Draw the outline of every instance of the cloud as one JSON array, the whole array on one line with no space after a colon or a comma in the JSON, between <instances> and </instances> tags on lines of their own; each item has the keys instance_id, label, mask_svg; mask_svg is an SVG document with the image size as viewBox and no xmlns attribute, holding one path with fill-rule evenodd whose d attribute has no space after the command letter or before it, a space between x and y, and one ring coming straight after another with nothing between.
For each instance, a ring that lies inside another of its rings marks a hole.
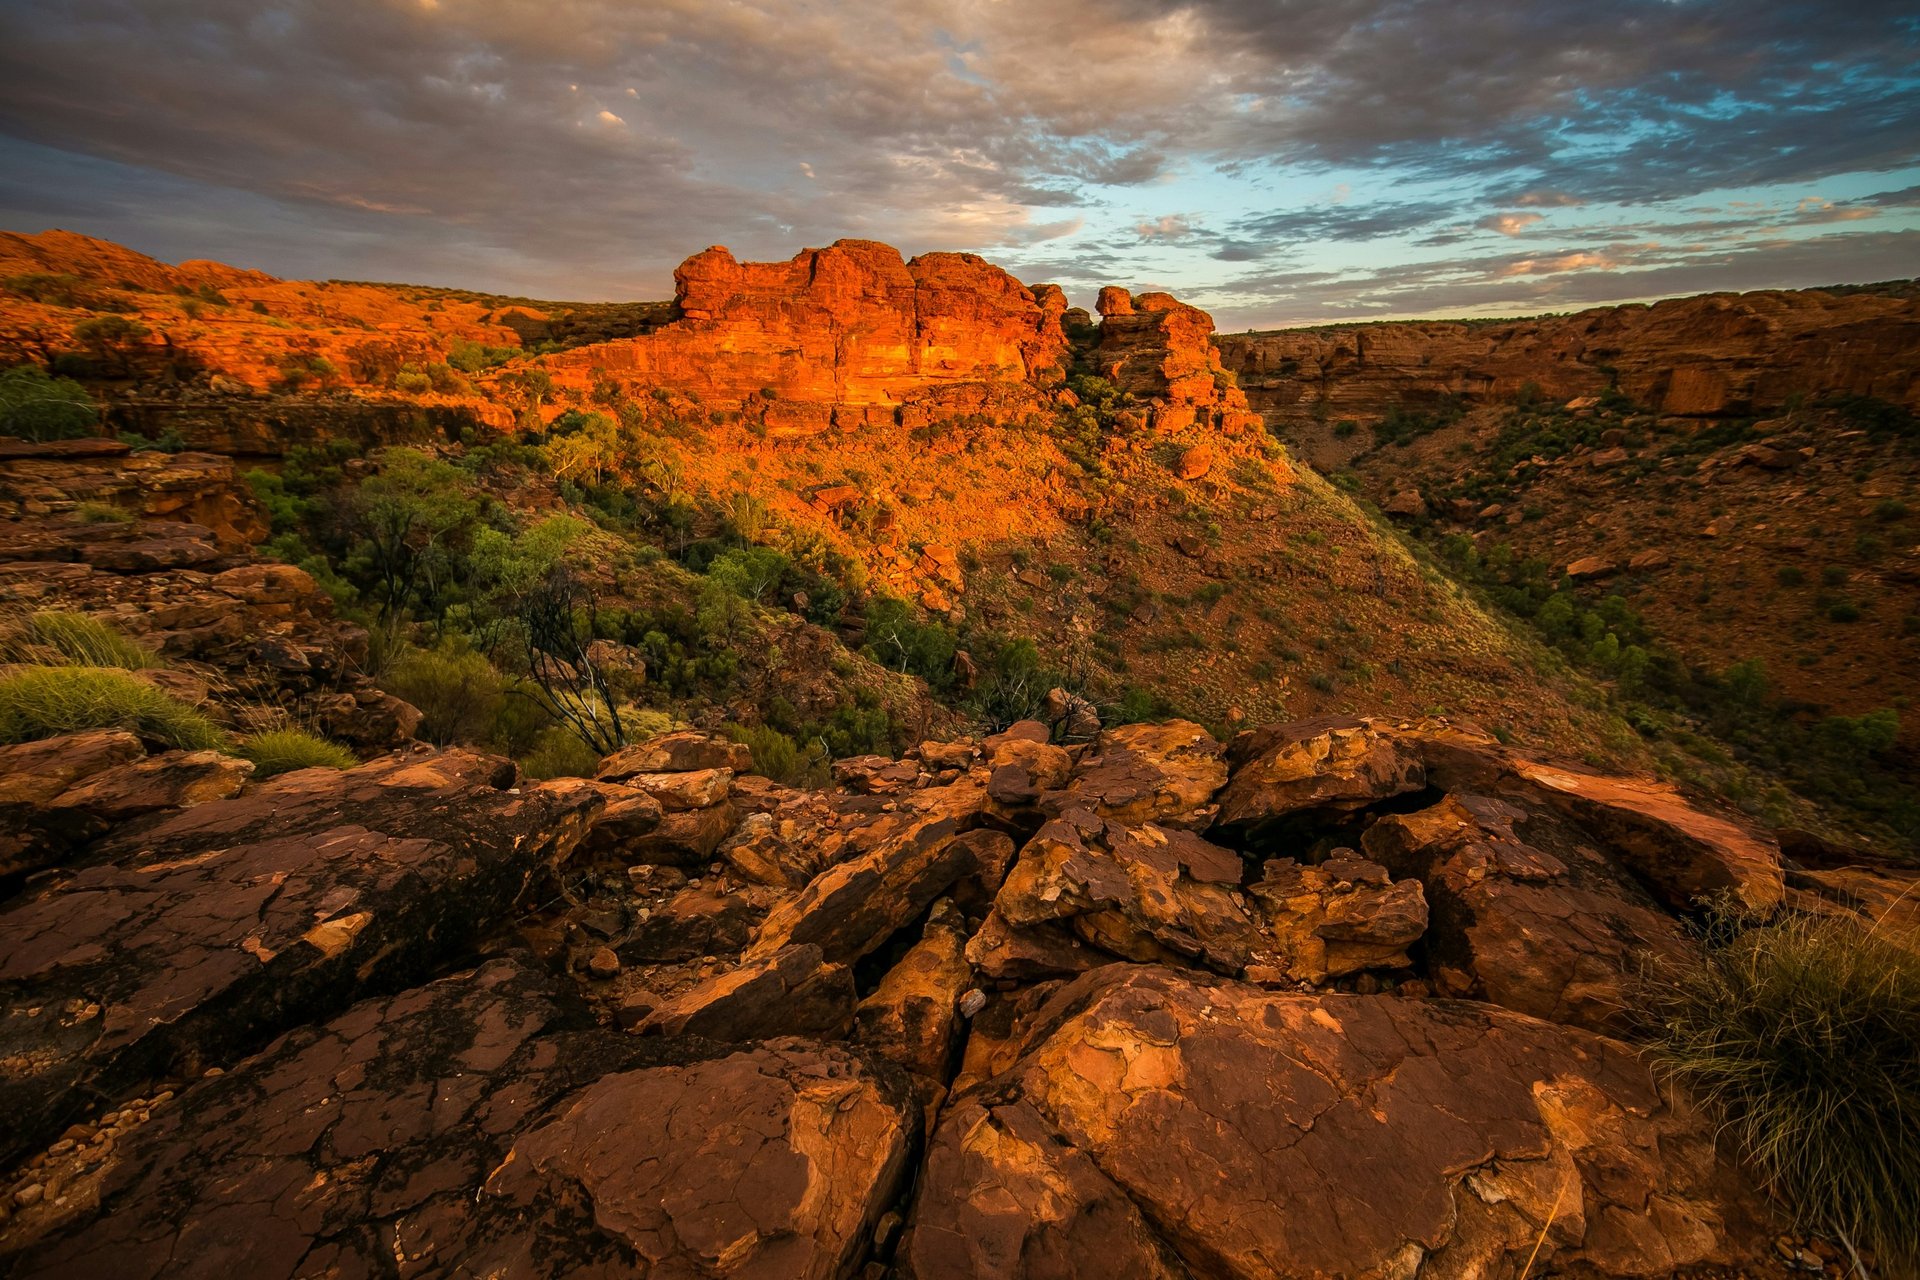
<instances>
[{"instance_id":1,"label":"cloud","mask_svg":"<svg viewBox=\"0 0 1920 1280\"><path fill-rule=\"evenodd\" d=\"M1509 213L1494 213L1482 218L1473 225L1480 229L1495 231L1503 235L1513 236L1544 220L1544 215L1529 212L1523 213Z\"/></svg>"},{"instance_id":2,"label":"cloud","mask_svg":"<svg viewBox=\"0 0 1920 1280\"><path fill-rule=\"evenodd\" d=\"M1337 320L1464 314L1527 315L1666 296L1751 289L1756 278L1772 288L1797 288L1886 279L1886 264L1920 260L1920 229L1877 232L1849 232L1800 241L1759 240L1691 249L1645 245L1604 255L1610 266L1581 269L1563 257L1531 260L1530 270L1515 270L1526 258L1452 259L1392 265L1353 272L1260 273L1231 282L1209 304L1222 329L1324 323Z\"/></svg>"},{"instance_id":3,"label":"cloud","mask_svg":"<svg viewBox=\"0 0 1920 1280\"><path fill-rule=\"evenodd\" d=\"M1377 203L1368 205L1341 204L1280 211L1243 219L1232 225L1233 234L1242 239L1264 239L1365 240L1395 234L1434 224L1454 214L1454 204L1429 200L1425 202Z\"/></svg>"},{"instance_id":4,"label":"cloud","mask_svg":"<svg viewBox=\"0 0 1920 1280\"><path fill-rule=\"evenodd\" d=\"M1709 221L1722 215L1670 216L1666 202L1719 203L1747 185L1825 193L1817 205L1727 212L1730 225L1682 232L1709 241L1766 225L1786 239L1885 227L1917 206L1907 170L1920 164L1920 30L1908 0L1620 0L1355 0L1337 5L1285 0L837 0L657 0L490 0L485 5L376 0L10 0L0 7L0 217L112 234L169 257L235 257L277 272L421 279L571 296L661 295L684 254L720 237L745 257L778 257L849 234L889 239L908 252L1005 246L1025 271L1042 243L1062 279L1087 280L1095 270L1217 281L1235 264L1295 267L1298 254L1380 253L1405 272L1454 245L1501 247L1475 230L1522 236L1536 263L1577 252L1613 253L1619 227ZM1752 249L1739 269L1763 271L1766 251ZM1483 275L1511 262L1496 251L1482 260ZM1506 276L1539 283L1566 272Z\"/></svg>"},{"instance_id":5,"label":"cloud","mask_svg":"<svg viewBox=\"0 0 1920 1280\"><path fill-rule=\"evenodd\" d=\"M1184 239L1193 234L1194 229L1185 215L1170 215L1149 220L1143 219L1135 224L1134 232L1141 241L1176 241Z\"/></svg>"}]
</instances>

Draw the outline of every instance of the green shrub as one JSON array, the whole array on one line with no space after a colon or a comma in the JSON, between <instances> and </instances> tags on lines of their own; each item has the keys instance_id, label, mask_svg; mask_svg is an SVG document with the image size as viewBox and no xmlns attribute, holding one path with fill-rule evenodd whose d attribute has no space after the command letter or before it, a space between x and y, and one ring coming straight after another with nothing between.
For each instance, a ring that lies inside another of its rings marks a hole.
<instances>
[{"instance_id":1,"label":"green shrub","mask_svg":"<svg viewBox=\"0 0 1920 1280\"><path fill-rule=\"evenodd\" d=\"M1793 1206L1807 1228L1833 1234L1877 1254L1880 1274L1907 1274L1920 1257L1920 956L1879 932L1850 919L1795 917L1778 924L1742 930L1723 919L1710 928L1705 954L1690 964L1649 974L1643 1000L1653 1062L1723 1119L1757 1169Z\"/></svg>"},{"instance_id":2,"label":"green shrub","mask_svg":"<svg viewBox=\"0 0 1920 1280\"><path fill-rule=\"evenodd\" d=\"M509 681L486 657L463 642L451 641L433 650L408 648L392 661L381 680L382 688L421 710L423 718L416 735L437 745L489 743L508 696Z\"/></svg>"},{"instance_id":3,"label":"green shrub","mask_svg":"<svg viewBox=\"0 0 1920 1280\"><path fill-rule=\"evenodd\" d=\"M201 712L120 670L84 667L33 667L0 679L0 742L17 743L90 729L121 728L165 745L187 749L211 749L224 745L224 734Z\"/></svg>"},{"instance_id":4,"label":"green shrub","mask_svg":"<svg viewBox=\"0 0 1920 1280\"><path fill-rule=\"evenodd\" d=\"M754 772L779 782L797 786L824 787L830 783L830 759L823 743L817 738L802 744L772 726L751 726L728 724L725 731L733 740L747 744L752 752Z\"/></svg>"},{"instance_id":5,"label":"green shrub","mask_svg":"<svg viewBox=\"0 0 1920 1280\"><path fill-rule=\"evenodd\" d=\"M70 379L52 377L36 366L24 365L0 371L0 435L14 436L37 442L82 437L93 434L99 420L99 409L83 387Z\"/></svg>"},{"instance_id":6,"label":"green shrub","mask_svg":"<svg viewBox=\"0 0 1920 1280\"><path fill-rule=\"evenodd\" d=\"M165 667L165 663L157 654L141 646L107 623L84 614L65 611L43 611L32 614L26 625L24 638L30 642L56 650L72 666L134 670Z\"/></svg>"},{"instance_id":7,"label":"green shrub","mask_svg":"<svg viewBox=\"0 0 1920 1280\"><path fill-rule=\"evenodd\" d=\"M134 519L132 513L108 503L93 501L83 501L75 505L74 515L82 524L129 523Z\"/></svg>"},{"instance_id":8,"label":"green shrub","mask_svg":"<svg viewBox=\"0 0 1920 1280\"><path fill-rule=\"evenodd\" d=\"M344 746L300 729L285 728L254 734L239 745L238 754L255 765L254 779L261 779L296 770L319 767L338 769L350 769L359 763L353 752Z\"/></svg>"},{"instance_id":9,"label":"green shrub","mask_svg":"<svg viewBox=\"0 0 1920 1280\"><path fill-rule=\"evenodd\" d=\"M532 748L519 762L524 772L531 778L542 779L561 777L592 777L598 769L601 757L566 726L555 725L541 732Z\"/></svg>"}]
</instances>

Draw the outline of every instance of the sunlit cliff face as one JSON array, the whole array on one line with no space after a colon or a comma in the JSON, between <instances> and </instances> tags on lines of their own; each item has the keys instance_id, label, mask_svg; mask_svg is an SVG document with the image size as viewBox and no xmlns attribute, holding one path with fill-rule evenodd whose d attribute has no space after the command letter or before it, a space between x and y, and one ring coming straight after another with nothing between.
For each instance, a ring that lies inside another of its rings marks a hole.
<instances>
[{"instance_id":1,"label":"sunlit cliff face","mask_svg":"<svg viewBox=\"0 0 1920 1280\"><path fill-rule=\"evenodd\" d=\"M672 264L718 238L753 259L860 235L922 250L983 250L1027 281L1057 279L1082 306L1100 282L1176 287L1231 328L1349 316L1535 311L1707 289L1807 285L1909 274L1917 255L1916 22L1903 4L1644 2L1621 6L1372 0L1335 6L1220 0L1183 4L929 0L742 4L404 0L205 0L160 11L123 0L21 0L0 16L0 224L28 231L60 225L123 240L167 259L213 256L291 276L353 274L584 298L668 296Z\"/></svg>"}]
</instances>

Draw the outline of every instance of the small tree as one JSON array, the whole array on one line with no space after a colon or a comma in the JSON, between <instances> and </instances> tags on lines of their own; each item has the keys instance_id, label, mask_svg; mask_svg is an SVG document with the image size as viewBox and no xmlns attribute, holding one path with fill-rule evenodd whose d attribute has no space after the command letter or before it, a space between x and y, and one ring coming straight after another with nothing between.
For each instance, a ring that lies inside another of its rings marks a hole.
<instances>
[{"instance_id":1,"label":"small tree","mask_svg":"<svg viewBox=\"0 0 1920 1280\"><path fill-rule=\"evenodd\" d=\"M110 314L93 317L77 323L72 330L73 337L84 345L104 363L114 365L124 372L129 366L127 355L129 349L143 340L150 332L145 325L121 315Z\"/></svg>"},{"instance_id":2,"label":"small tree","mask_svg":"<svg viewBox=\"0 0 1920 1280\"><path fill-rule=\"evenodd\" d=\"M607 671L594 655L598 611L595 593L564 564L556 566L520 597L518 614L524 631L531 697L551 716L597 754L603 757L618 749L626 740L619 710Z\"/></svg>"}]
</instances>

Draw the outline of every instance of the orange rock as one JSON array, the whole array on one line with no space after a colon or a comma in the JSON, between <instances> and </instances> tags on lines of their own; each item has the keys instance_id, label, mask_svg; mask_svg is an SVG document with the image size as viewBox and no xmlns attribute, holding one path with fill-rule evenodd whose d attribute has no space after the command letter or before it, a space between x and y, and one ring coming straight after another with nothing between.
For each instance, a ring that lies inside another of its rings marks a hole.
<instances>
[{"instance_id":1,"label":"orange rock","mask_svg":"<svg viewBox=\"0 0 1920 1280\"><path fill-rule=\"evenodd\" d=\"M1316 403L1334 418L1375 418L1396 405L1446 394L1483 399L1510 399L1528 385L1577 414L1592 411L1612 377L1631 399L1668 415L1707 417L1748 414L1779 407L1797 394L1811 399L1840 388L1912 407L1920 406L1920 299L1804 290L1705 295L1496 325L1420 321L1220 336L1221 357L1259 408L1278 419L1307 420Z\"/></svg>"},{"instance_id":2,"label":"orange rock","mask_svg":"<svg viewBox=\"0 0 1920 1280\"><path fill-rule=\"evenodd\" d=\"M690 258L675 272L678 319L650 334L555 355L546 362L557 379L587 386L599 372L713 401L739 403L753 398L813 405L897 405L926 388L963 383L1021 382L1058 376L1066 345L1059 323L1066 299L1053 285L1034 290L973 254L931 253L906 262L895 248L872 241L841 240L826 249L806 249L787 262L743 263L718 245Z\"/></svg>"},{"instance_id":3,"label":"orange rock","mask_svg":"<svg viewBox=\"0 0 1920 1280\"><path fill-rule=\"evenodd\" d=\"M1190 447L1182 452L1177 464L1176 473L1183 480L1197 479L1207 474L1214 464L1215 452L1211 446L1203 444Z\"/></svg>"}]
</instances>

